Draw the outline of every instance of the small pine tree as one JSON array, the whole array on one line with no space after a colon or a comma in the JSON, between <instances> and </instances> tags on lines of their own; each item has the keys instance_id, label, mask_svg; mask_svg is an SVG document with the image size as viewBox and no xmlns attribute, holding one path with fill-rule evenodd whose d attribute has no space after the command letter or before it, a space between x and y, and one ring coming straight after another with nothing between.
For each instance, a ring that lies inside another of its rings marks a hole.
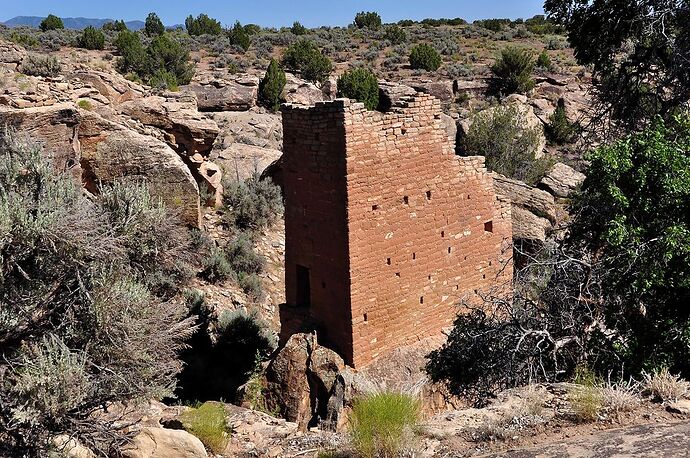
<instances>
[{"instance_id":1,"label":"small pine tree","mask_svg":"<svg viewBox=\"0 0 690 458\"><path fill-rule=\"evenodd\" d=\"M414 69L422 69L428 71L436 71L441 65L442 61L440 55L436 49L425 43L415 46L412 50L409 58L411 67Z\"/></svg>"},{"instance_id":2,"label":"small pine tree","mask_svg":"<svg viewBox=\"0 0 690 458\"><path fill-rule=\"evenodd\" d=\"M105 37L104 33L100 30L98 30L92 26L87 26L83 31L78 41L78 46L85 49L94 50L103 50L105 42Z\"/></svg>"},{"instance_id":3,"label":"small pine tree","mask_svg":"<svg viewBox=\"0 0 690 458\"><path fill-rule=\"evenodd\" d=\"M146 35L151 37L161 35L165 32L165 28L161 20L156 13L151 12L147 17L145 23L144 31Z\"/></svg>"},{"instance_id":4,"label":"small pine tree","mask_svg":"<svg viewBox=\"0 0 690 458\"><path fill-rule=\"evenodd\" d=\"M298 36L305 35L307 32L307 28L302 25L301 23L296 21L290 29L293 34Z\"/></svg>"},{"instance_id":5,"label":"small pine tree","mask_svg":"<svg viewBox=\"0 0 690 458\"><path fill-rule=\"evenodd\" d=\"M285 73L280 66L277 60L273 59L272 58L264 78L260 81L259 88L259 96L261 100L266 106L275 111L278 110L286 83L286 77Z\"/></svg>"},{"instance_id":6,"label":"small pine tree","mask_svg":"<svg viewBox=\"0 0 690 458\"><path fill-rule=\"evenodd\" d=\"M576 131L576 126L571 123L568 119L565 107L565 103L562 98L558 100L557 108L551 116L550 116L548 125L546 127L545 132L549 141L558 145L563 145L572 141Z\"/></svg>"},{"instance_id":7,"label":"small pine tree","mask_svg":"<svg viewBox=\"0 0 690 458\"><path fill-rule=\"evenodd\" d=\"M377 29L381 27L382 23L381 17L378 13L374 12L361 12L356 15L354 20L354 24L359 28L364 28Z\"/></svg>"},{"instance_id":8,"label":"small pine tree","mask_svg":"<svg viewBox=\"0 0 690 458\"><path fill-rule=\"evenodd\" d=\"M345 97L353 99L363 103L368 110L373 110L378 106L379 100L379 91L377 79L373 72L365 68L358 68L345 72L342 76L337 79L338 97Z\"/></svg>"},{"instance_id":9,"label":"small pine tree","mask_svg":"<svg viewBox=\"0 0 690 458\"><path fill-rule=\"evenodd\" d=\"M407 42L407 34L402 28L397 25L392 25L387 27L385 32L384 39L388 40L394 45L398 45Z\"/></svg>"},{"instance_id":10,"label":"small pine tree","mask_svg":"<svg viewBox=\"0 0 690 458\"><path fill-rule=\"evenodd\" d=\"M228 37L231 44L239 47L245 52L249 49L251 42L250 38L245 29L238 20L230 31L228 31Z\"/></svg>"},{"instance_id":11,"label":"small pine tree","mask_svg":"<svg viewBox=\"0 0 690 458\"><path fill-rule=\"evenodd\" d=\"M492 84L494 91L502 94L523 93L527 92L533 88L535 83L532 75L535 66L535 62L531 53L525 50L510 46L503 49L500 56L491 68L495 78Z\"/></svg>"},{"instance_id":12,"label":"small pine tree","mask_svg":"<svg viewBox=\"0 0 690 458\"><path fill-rule=\"evenodd\" d=\"M206 35L220 35L222 31L221 23L205 14L201 14L196 18L190 15L185 21L185 26L189 35L193 36Z\"/></svg>"},{"instance_id":13,"label":"small pine tree","mask_svg":"<svg viewBox=\"0 0 690 458\"><path fill-rule=\"evenodd\" d=\"M107 22L102 26L102 30L106 31L119 32L125 31L129 29L124 21L125 20L117 20L113 22Z\"/></svg>"},{"instance_id":14,"label":"small pine tree","mask_svg":"<svg viewBox=\"0 0 690 458\"><path fill-rule=\"evenodd\" d=\"M302 39L288 47L284 53L282 62L285 67L300 72L302 77L313 82L322 82L326 80L332 71L333 67L329 58L323 55L317 46L311 41L307 39Z\"/></svg>"},{"instance_id":15,"label":"small pine tree","mask_svg":"<svg viewBox=\"0 0 690 458\"><path fill-rule=\"evenodd\" d=\"M51 30L64 29L64 24L62 19L50 13L40 24L40 30L44 32Z\"/></svg>"},{"instance_id":16,"label":"small pine tree","mask_svg":"<svg viewBox=\"0 0 690 458\"><path fill-rule=\"evenodd\" d=\"M536 67L540 68L541 69L549 71L552 69L553 65L550 57L548 53L544 50L539 55L536 62Z\"/></svg>"},{"instance_id":17,"label":"small pine tree","mask_svg":"<svg viewBox=\"0 0 690 458\"><path fill-rule=\"evenodd\" d=\"M124 74L132 72L139 74L141 72L146 60L146 51L141 41L139 33L132 31L126 30L119 33L114 43L121 57L117 63L118 71Z\"/></svg>"}]
</instances>

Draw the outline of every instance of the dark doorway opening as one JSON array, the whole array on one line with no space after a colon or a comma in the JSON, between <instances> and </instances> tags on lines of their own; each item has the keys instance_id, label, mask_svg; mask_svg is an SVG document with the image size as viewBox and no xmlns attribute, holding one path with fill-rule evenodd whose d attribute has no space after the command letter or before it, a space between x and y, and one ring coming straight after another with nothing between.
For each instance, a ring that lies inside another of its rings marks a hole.
<instances>
[{"instance_id":1,"label":"dark doorway opening","mask_svg":"<svg viewBox=\"0 0 690 458\"><path fill-rule=\"evenodd\" d=\"M311 307L311 295L310 276L310 272L309 268L297 264L296 269L297 291L297 305Z\"/></svg>"}]
</instances>

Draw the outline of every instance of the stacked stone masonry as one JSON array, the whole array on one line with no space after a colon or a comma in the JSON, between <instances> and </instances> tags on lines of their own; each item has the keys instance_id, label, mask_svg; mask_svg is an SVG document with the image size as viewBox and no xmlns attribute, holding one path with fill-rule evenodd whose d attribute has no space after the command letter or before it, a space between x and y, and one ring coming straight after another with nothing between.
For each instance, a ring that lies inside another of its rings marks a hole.
<instances>
[{"instance_id":1,"label":"stacked stone masonry","mask_svg":"<svg viewBox=\"0 0 690 458\"><path fill-rule=\"evenodd\" d=\"M512 235L510 203L493 192L492 175L485 170L483 157L461 157L454 155L454 147L442 129L440 101L430 96L419 93L404 99L388 113L367 111L362 104L343 99L307 107L286 105L283 110L284 140L284 189L286 209L286 285L287 307L299 320L284 316L281 337L284 342L292 333L310 328L317 331L320 342L339 352L347 363L359 368L397 348L440 333L452 325L460 303L477 299L477 294L509 281L511 274Z\"/></svg>"}]
</instances>

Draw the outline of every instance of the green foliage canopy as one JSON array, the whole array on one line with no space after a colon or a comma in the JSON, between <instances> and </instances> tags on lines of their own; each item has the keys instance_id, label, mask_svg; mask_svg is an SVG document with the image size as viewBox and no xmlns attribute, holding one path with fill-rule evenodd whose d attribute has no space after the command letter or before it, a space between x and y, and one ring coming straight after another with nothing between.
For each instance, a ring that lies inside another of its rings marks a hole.
<instances>
[{"instance_id":1,"label":"green foliage canopy","mask_svg":"<svg viewBox=\"0 0 690 458\"><path fill-rule=\"evenodd\" d=\"M346 72L337 79L338 97L345 97L353 99L363 103L368 110L373 110L377 108L379 101L379 92L378 81L375 75L371 70L364 68L356 68Z\"/></svg>"}]
</instances>

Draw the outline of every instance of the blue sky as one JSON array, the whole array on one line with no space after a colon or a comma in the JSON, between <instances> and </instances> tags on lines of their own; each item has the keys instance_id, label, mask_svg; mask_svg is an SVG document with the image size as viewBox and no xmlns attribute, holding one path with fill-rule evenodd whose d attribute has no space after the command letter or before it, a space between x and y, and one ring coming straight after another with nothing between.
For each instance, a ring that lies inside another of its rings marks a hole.
<instances>
[{"instance_id":1,"label":"blue sky","mask_svg":"<svg viewBox=\"0 0 690 458\"><path fill-rule=\"evenodd\" d=\"M123 19L127 20L144 19L150 10L157 12L166 25L181 24L188 14L206 13L228 25L239 19L242 23L256 23L263 26L286 26L297 20L310 27L322 25L345 25L351 22L357 11L378 11L385 22L393 22L407 18L416 19L446 17L460 17L470 20L495 17L524 18L542 13L543 0L305 0L199 0L195 1L163 0L0 0L0 20L6 20L16 16L45 16L50 13L63 17L79 17Z\"/></svg>"}]
</instances>

